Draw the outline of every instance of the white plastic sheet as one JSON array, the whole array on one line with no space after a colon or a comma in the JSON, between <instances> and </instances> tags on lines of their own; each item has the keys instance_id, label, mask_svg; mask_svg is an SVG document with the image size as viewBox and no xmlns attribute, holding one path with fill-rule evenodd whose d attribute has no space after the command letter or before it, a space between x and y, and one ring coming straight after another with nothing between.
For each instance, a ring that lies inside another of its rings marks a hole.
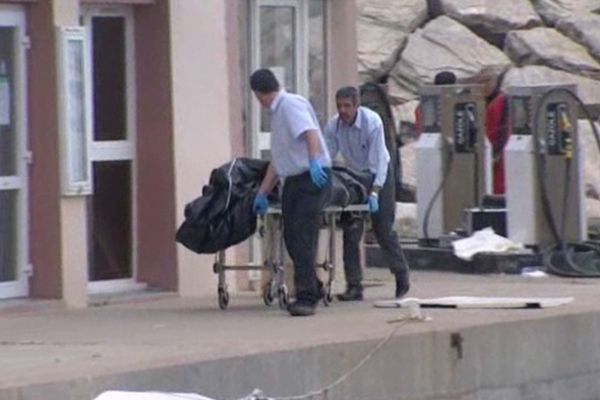
<instances>
[{"instance_id":1,"label":"white plastic sheet","mask_svg":"<svg viewBox=\"0 0 600 400\"><path fill-rule=\"evenodd\" d=\"M452 242L454 253L459 258L469 261L472 259L475 254L483 252L490 253L509 253L515 251L522 251L524 248L522 244L514 242L506 238L496 234L490 227L477 231L470 237Z\"/></svg>"},{"instance_id":2,"label":"white plastic sheet","mask_svg":"<svg viewBox=\"0 0 600 400\"><path fill-rule=\"evenodd\" d=\"M449 297L429 298L407 298L391 300L376 301L373 305L377 308L406 308L410 309L416 302L420 307L437 308L477 309L508 309L531 308L550 308L565 305L574 301L574 297L550 297L546 298L530 297L491 297L469 296L447 296Z\"/></svg>"},{"instance_id":3,"label":"white plastic sheet","mask_svg":"<svg viewBox=\"0 0 600 400\"><path fill-rule=\"evenodd\" d=\"M210 398L196 394L188 393L177 393L155 392L140 392L118 391L106 391L95 398L94 400L215 400Z\"/></svg>"}]
</instances>

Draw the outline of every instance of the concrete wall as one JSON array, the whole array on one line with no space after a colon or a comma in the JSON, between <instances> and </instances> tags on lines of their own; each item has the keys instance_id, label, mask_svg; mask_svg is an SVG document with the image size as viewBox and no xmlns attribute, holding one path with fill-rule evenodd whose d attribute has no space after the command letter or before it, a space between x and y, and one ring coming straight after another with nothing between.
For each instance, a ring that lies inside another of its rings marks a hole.
<instances>
[{"instance_id":1,"label":"concrete wall","mask_svg":"<svg viewBox=\"0 0 600 400\"><path fill-rule=\"evenodd\" d=\"M182 223L184 205L199 195L202 187L207 181L212 168L230 160L231 153L228 87L229 79L227 62L225 2L218 0L207 0L191 2L187 0L171 0L169 4L171 39L172 46L171 50L173 98L174 154L176 224ZM213 257L197 255L178 245L177 254L179 291L183 295L196 295L215 292L216 278L212 270Z\"/></svg>"},{"instance_id":2,"label":"concrete wall","mask_svg":"<svg viewBox=\"0 0 600 400\"><path fill-rule=\"evenodd\" d=\"M328 400L364 399L373 400L597 400L600 394L600 313L596 312L531 319L524 316L522 320L464 327L424 330L410 325L399 327L397 333L356 373L328 393ZM383 338L241 357L199 362L187 361L179 365L93 378L89 377L65 382L42 384L19 389L0 390L0 398L26 400L72 400L89 399L105 390L146 390L195 392L217 399L239 399L257 387L263 389L267 395L278 396L299 395L328 385L360 362Z\"/></svg>"}]
</instances>

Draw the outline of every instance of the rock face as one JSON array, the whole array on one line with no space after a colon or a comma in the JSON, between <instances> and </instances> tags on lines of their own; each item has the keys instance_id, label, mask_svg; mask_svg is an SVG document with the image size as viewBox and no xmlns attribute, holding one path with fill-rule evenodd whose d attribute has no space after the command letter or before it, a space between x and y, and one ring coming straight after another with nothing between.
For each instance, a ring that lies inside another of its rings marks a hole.
<instances>
[{"instance_id":1,"label":"rock face","mask_svg":"<svg viewBox=\"0 0 600 400\"><path fill-rule=\"evenodd\" d=\"M567 17L573 14L582 13L596 13L600 12L600 3L596 0L532 0L532 3L537 12L548 25L553 26L559 19Z\"/></svg>"},{"instance_id":2,"label":"rock face","mask_svg":"<svg viewBox=\"0 0 600 400\"><path fill-rule=\"evenodd\" d=\"M396 63L400 53L404 47L408 39L408 34L396 29L385 26L376 25L362 19L357 22L357 33L361 39L358 43L358 58L359 74L363 81L372 80L377 80L381 77L389 73Z\"/></svg>"},{"instance_id":3,"label":"rock face","mask_svg":"<svg viewBox=\"0 0 600 400\"><path fill-rule=\"evenodd\" d=\"M360 17L378 24L397 28L403 30L408 33L413 31L427 20L428 16L428 11L427 2L422 0L357 0L357 7Z\"/></svg>"},{"instance_id":4,"label":"rock face","mask_svg":"<svg viewBox=\"0 0 600 400\"><path fill-rule=\"evenodd\" d=\"M600 60L600 15L592 14L574 14L559 20L556 25L556 29L563 33L566 36L578 43L586 47L588 51L596 60Z\"/></svg>"},{"instance_id":5,"label":"rock face","mask_svg":"<svg viewBox=\"0 0 600 400\"><path fill-rule=\"evenodd\" d=\"M509 1L495 0L440 0L440 6L443 12L450 17L471 28L477 28L483 32L490 34L507 33L511 30L520 29L528 29L542 25L542 21L529 0L513 0Z\"/></svg>"},{"instance_id":6,"label":"rock face","mask_svg":"<svg viewBox=\"0 0 600 400\"><path fill-rule=\"evenodd\" d=\"M403 49L410 33L426 21L428 14L427 2L420 0L358 0L357 5L359 16L357 23L358 51L358 64L359 74L362 80L376 80L389 73L397 61L400 53Z\"/></svg>"},{"instance_id":7,"label":"rock face","mask_svg":"<svg viewBox=\"0 0 600 400\"><path fill-rule=\"evenodd\" d=\"M396 103L400 103L415 98L420 86L433 80L436 73L445 70L453 71L460 80L479 74L484 67L492 65L506 67L510 66L510 61L504 53L479 37L463 25L448 17L442 16L431 21L423 28L416 31L411 35L405 48L397 64L390 74L390 95Z\"/></svg>"},{"instance_id":8,"label":"rock face","mask_svg":"<svg viewBox=\"0 0 600 400\"><path fill-rule=\"evenodd\" d=\"M543 65L567 71L574 71L582 75L596 78L600 78L600 65L590 56L585 47L581 46L555 30L550 28L533 28L535 29L520 31L513 31L507 34L505 45L505 51L513 61L518 65L534 64Z\"/></svg>"},{"instance_id":9,"label":"rock face","mask_svg":"<svg viewBox=\"0 0 600 400\"><path fill-rule=\"evenodd\" d=\"M528 85L577 84L578 95L586 105L595 106L600 105L600 81L543 66L526 66L524 67L512 67L506 74L503 81L502 86L505 90L508 86Z\"/></svg>"}]
</instances>

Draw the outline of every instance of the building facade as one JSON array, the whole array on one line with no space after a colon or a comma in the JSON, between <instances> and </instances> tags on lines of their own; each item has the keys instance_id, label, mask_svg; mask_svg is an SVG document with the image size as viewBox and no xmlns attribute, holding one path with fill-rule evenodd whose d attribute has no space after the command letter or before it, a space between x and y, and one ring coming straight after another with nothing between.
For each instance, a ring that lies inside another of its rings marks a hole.
<instances>
[{"instance_id":1,"label":"building facade","mask_svg":"<svg viewBox=\"0 0 600 400\"><path fill-rule=\"evenodd\" d=\"M216 280L212 270L213 257L195 255L173 241L186 203L198 196L212 169L238 156L268 157L269 120L247 89L248 75L257 67L271 67L288 89L309 97L323 123L333 111L332 93L338 86L357 82L356 63L355 2L338 0L0 0L0 299L27 297L61 299L71 307L86 307L90 294L150 287L190 296L215 292ZM229 251L228 257L242 260L252 256L247 243Z\"/></svg>"}]
</instances>

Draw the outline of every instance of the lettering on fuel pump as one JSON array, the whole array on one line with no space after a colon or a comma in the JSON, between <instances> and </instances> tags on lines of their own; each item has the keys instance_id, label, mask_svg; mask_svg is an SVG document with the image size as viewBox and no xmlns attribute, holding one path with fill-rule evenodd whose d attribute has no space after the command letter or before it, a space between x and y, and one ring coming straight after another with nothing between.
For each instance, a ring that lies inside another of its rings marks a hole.
<instances>
[{"instance_id":1,"label":"lettering on fuel pump","mask_svg":"<svg viewBox=\"0 0 600 400\"><path fill-rule=\"evenodd\" d=\"M546 139L547 153L554 155L565 155L565 150L566 140L568 140L569 133L567 131L567 125L569 125L567 107L565 103L551 103L546 108ZM566 119L566 123L562 121Z\"/></svg>"},{"instance_id":2,"label":"lettering on fuel pump","mask_svg":"<svg viewBox=\"0 0 600 400\"><path fill-rule=\"evenodd\" d=\"M454 119L454 145L456 153L468 153L473 151L475 144L477 132L475 112L475 107L474 103L460 103L455 106Z\"/></svg>"}]
</instances>

